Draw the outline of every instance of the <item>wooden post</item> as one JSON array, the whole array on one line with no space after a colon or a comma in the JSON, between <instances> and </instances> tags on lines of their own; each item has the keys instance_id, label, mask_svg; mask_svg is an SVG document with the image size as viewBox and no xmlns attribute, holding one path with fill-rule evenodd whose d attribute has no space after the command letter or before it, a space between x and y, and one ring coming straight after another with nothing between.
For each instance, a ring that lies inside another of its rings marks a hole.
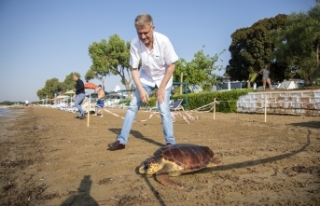
<instances>
[{"instance_id":1,"label":"wooden post","mask_svg":"<svg viewBox=\"0 0 320 206\"><path fill-rule=\"evenodd\" d=\"M89 98L89 101L87 107L87 127L89 127L90 117L90 111L89 110L91 106L90 103L91 105L91 98Z\"/></svg>"},{"instance_id":2,"label":"wooden post","mask_svg":"<svg viewBox=\"0 0 320 206\"><path fill-rule=\"evenodd\" d=\"M213 120L215 120L216 106L216 98L214 98L214 102L213 113Z\"/></svg>"},{"instance_id":3,"label":"wooden post","mask_svg":"<svg viewBox=\"0 0 320 206\"><path fill-rule=\"evenodd\" d=\"M184 84L180 84L180 96L183 92L183 85ZM183 73L181 73L180 82L182 83L183 81Z\"/></svg>"},{"instance_id":4,"label":"wooden post","mask_svg":"<svg viewBox=\"0 0 320 206\"><path fill-rule=\"evenodd\" d=\"M268 121L267 120L267 103L266 105L267 101L267 97L265 95L264 102L264 114L265 118L264 122Z\"/></svg>"}]
</instances>

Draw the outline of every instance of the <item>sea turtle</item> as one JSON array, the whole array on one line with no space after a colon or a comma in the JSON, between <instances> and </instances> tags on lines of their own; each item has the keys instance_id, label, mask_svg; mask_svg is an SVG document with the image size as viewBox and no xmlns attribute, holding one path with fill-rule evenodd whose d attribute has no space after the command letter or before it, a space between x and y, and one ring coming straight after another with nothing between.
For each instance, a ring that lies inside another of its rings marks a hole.
<instances>
[{"instance_id":1,"label":"sea turtle","mask_svg":"<svg viewBox=\"0 0 320 206\"><path fill-rule=\"evenodd\" d=\"M213 151L209 147L190 144L175 144L162 147L155 151L152 157L148 158L140 164L139 169L139 173L142 174L151 175L156 174L156 179L164 185L172 187L178 189L187 189L185 186L170 179L168 176L178 176L182 174L187 173L193 172L209 167L217 166L222 164L221 158L214 156Z\"/></svg>"}]
</instances>

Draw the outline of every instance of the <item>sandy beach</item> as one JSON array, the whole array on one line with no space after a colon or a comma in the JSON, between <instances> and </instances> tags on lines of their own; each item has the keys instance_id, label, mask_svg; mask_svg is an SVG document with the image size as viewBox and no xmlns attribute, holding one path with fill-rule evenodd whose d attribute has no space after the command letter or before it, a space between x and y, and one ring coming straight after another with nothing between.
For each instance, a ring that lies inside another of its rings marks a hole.
<instances>
[{"instance_id":1,"label":"sandy beach","mask_svg":"<svg viewBox=\"0 0 320 206\"><path fill-rule=\"evenodd\" d=\"M45 206L62 205L197 205L319 205L320 199L320 117L269 115L265 123L263 115L253 114L230 114L216 113L216 120L212 120L212 114L206 113L193 114L201 118L188 124L177 114L174 129L177 143L188 143L208 146L223 160L224 165L172 178L176 181L195 188L193 191L181 191L163 186L153 178L138 175L137 166L157 149L164 144L161 120L157 114L147 121L134 124L125 150L115 151L107 151L107 143L114 141L122 126L122 119L109 114L102 117L90 117L90 127L86 127L87 121L74 118L75 114L39 106L33 107L12 107L13 117L0 117L0 184L1 188L0 205L41 205ZM136 120L147 119L151 113L139 111ZM116 109L109 110L123 117L126 110Z\"/></svg>"}]
</instances>

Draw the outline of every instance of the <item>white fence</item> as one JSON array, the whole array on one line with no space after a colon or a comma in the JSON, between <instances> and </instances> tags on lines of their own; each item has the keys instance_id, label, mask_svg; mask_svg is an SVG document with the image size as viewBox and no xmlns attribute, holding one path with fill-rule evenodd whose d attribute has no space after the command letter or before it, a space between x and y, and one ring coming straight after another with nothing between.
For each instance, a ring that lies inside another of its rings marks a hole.
<instances>
[{"instance_id":1,"label":"white fence","mask_svg":"<svg viewBox=\"0 0 320 206\"><path fill-rule=\"evenodd\" d=\"M237 102L237 112L261 113L265 112L265 108L267 113L284 114L303 115L320 116L320 90L308 90L304 91L281 91L259 92L254 92L244 96L241 96Z\"/></svg>"}]
</instances>

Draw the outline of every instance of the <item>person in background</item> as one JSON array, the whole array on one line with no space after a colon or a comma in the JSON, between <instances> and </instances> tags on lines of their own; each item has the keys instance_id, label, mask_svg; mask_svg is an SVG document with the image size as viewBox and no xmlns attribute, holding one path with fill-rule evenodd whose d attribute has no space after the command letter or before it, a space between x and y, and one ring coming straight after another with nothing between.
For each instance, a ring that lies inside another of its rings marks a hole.
<instances>
[{"instance_id":1,"label":"person in background","mask_svg":"<svg viewBox=\"0 0 320 206\"><path fill-rule=\"evenodd\" d=\"M95 107L95 112L94 116L97 116L99 109L101 112L101 117L103 117L103 113L104 103L105 93L101 85L99 85L96 89L96 91L95 91L97 94L97 101Z\"/></svg>"},{"instance_id":2,"label":"person in background","mask_svg":"<svg viewBox=\"0 0 320 206\"><path fill-rule=\"evenodd\" d=\"M269 77L270 71L269 65L268 64L262 69L261 69L259 73L262 74L263 88L264 91L266 87L266 83L268 83L270 89L272 89L271 81Z\"/></svg>"},{"instance_id":3,"label":"person in background","mask_svg":"<svg viewBox=\"0 0 320 206\"><path fill-rule=\"evenodd\" d=\"M25 106L28 106L28 100L25 100Z\"/></svg>"},{"instance_id":4,"label":"person in background","mask_svg":"<svg viewBox=\"0 0 320 206\"><path fill-rule=\"evenodd\" d=\"M172 85L173 81L172 76L175 69L175 62L179 59L168 37L155 31L152 17L148 14L141 14L136 17L134 24L137 34L137 36L131 41L130 50L130 62L131 72L136 89L135 90L134 95L127 110L121 131L115 142L108 144L109 148L112 150L124 149L128 139L131 128L137 113L141 105L149 101L149 95L157 88L156 98L157 96L158 107L162 121L163 132L165 139L165 145L169 146L170 145L175 144L175 138L173 135L173 123L169 104ZM141 61L141 66L139 72L139 65Z\"/></svg>"},{"instance_id":5,"label":"person in background","mask_svg":"<svg viewBox=\"0 0 320 206\"><path fill-rule=\"evenodd\" d=\"M74 90L76 94L75 103L74 103L76 108L78 109L78 116L77 114L76 118L83 119L85 114L81 106L82 103L85 98L85 90L83 81L76 75L73 75L73 79L76 83Z\"/></svg>"}]
</instances>

